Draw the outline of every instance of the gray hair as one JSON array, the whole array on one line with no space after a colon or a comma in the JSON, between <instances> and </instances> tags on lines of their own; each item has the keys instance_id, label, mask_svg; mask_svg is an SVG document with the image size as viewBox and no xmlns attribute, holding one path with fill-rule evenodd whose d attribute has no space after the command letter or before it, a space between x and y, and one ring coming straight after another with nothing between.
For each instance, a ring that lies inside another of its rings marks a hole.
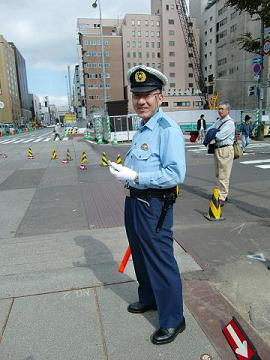
<instances>
[{"instance_id":1,"label":"gray hair","mask_svg":"<svg viewBox=\"0 0 270 360\"><path fill-rule=\"evenodd\" d=\"M224 105L225 105L228 111L232 110L231 109L230 103L227 101L223 101L225 102L220 102L218 105L218 107Z\"/></svg>"}]
</instances>

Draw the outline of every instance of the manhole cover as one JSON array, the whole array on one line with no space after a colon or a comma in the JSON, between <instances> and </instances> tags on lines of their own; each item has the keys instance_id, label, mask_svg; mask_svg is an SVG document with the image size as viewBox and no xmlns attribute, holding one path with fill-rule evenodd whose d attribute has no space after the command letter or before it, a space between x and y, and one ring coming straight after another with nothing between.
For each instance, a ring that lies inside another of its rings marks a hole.
<instances>
[{"instance_id":1,"label":"manhole cover","mask_svg":"<svg viewBox=\"0 0 270 360\"><path fill-rule=\"evenodd\" d=\"M200 360L212 360L212 357L208 354L203 354L200 356Z\"/></svg>"}]
</instances>

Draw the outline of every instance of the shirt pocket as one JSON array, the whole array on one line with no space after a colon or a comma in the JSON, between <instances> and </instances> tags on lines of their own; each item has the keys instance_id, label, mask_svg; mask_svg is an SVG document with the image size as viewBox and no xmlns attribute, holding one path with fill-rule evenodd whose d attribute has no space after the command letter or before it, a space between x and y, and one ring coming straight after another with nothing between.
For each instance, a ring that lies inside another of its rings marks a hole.
<instances>
[{"instance_id":1,"label":"shirt pocket","mask_svg":"<svg viewBox=\"0 0 270 360\"><path fill-rule=\"evenodd\" d=\"M146 151L141 149L134 149L132 152L133 156L134 155L137 160L147 162L147 161L150 157L151 155L151 151L149 150Z\"/></svg>"}]
</instances>

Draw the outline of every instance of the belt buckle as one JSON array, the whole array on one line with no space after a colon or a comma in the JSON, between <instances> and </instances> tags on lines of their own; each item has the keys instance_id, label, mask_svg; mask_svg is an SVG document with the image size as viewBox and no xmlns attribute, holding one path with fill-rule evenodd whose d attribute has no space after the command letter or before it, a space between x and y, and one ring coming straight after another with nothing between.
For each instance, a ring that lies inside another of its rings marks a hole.
<instances>
[{"instance_id":1,"label":"belt buckle","mask_svg":"<svg viewBox=\"0 0 270 360\"><path fill-rule=\"evenodd\" d=\"M124 192L126 197L130 197L130 189L128 188L124 188Z\"/></svg>"}]
</instances>

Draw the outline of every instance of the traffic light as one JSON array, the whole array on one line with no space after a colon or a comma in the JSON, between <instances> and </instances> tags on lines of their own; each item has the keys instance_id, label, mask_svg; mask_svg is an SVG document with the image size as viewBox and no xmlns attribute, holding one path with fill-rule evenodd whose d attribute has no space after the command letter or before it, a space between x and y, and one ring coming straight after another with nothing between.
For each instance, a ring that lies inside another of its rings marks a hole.
<instances>
[{"instance_id":1,"label":"traffic light","mask_svg":"<svg viewBox=\"0 0 270 360\"><path fill-rule=\"evenodd\" d=\"M256 85L252 85L248 86L248 96L255 96L256 94Z\"/></svg>"}]
</instances>

